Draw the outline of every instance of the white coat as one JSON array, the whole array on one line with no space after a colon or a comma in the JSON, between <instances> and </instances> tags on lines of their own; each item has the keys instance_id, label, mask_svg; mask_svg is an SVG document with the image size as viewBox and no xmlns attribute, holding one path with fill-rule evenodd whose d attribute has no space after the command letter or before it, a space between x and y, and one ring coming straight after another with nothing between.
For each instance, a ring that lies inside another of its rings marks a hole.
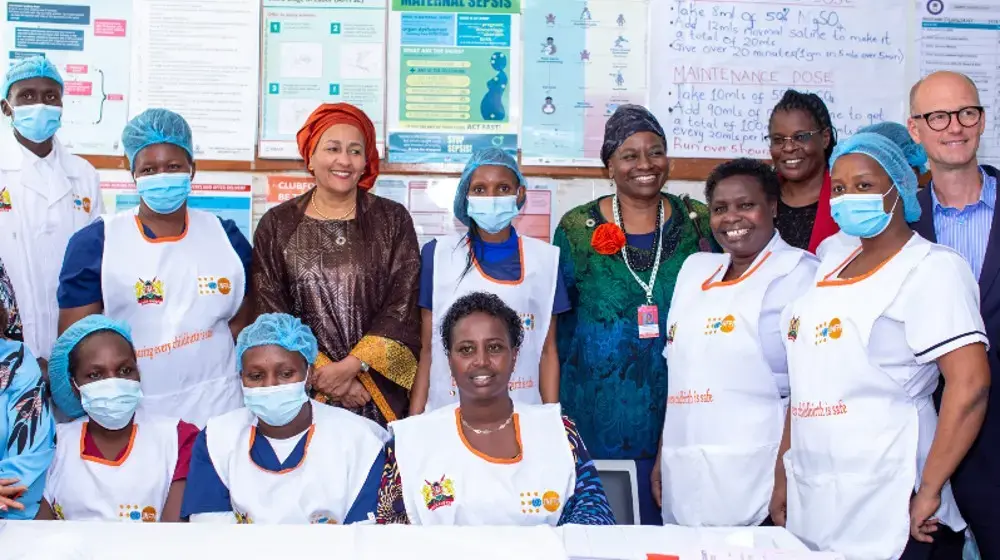
<instances>
[{"instance_id":1,"label":"white coat","mask_svg":"<svg viewBox=\"0 0 1000 560\"><path fill-rule=\"evenodd\" d=\"M36 357L48 359L56 337L59 310L56 295L62 263L70 236L104 213L98 173L86 160L69 153L55 138L50 155L40 159L17 142L12 133L0 134L0 254L14 287L23 326L25 344Z\"/></svg>"}]
</instances>

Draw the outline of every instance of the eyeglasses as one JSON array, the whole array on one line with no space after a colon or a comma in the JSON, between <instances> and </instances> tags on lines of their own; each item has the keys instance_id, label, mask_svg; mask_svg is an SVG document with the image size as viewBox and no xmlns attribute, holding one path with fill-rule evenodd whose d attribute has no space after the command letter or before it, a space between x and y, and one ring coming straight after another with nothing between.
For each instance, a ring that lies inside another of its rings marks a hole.
<instances>
[{"instance_id":1,"label":"eyeglasses","mask_svg":"<svg viewBox=\"0 0 1000 560\"><path fill-rule=\"evenodd\" d=\"M814 135L824 132L827 128L810 131L798 132L790 136L772 135L765 136L765 140L769 142L772 147L783 147L789 140L796 146L803 146L812 139Z\"/></svg>"},{"instance_id":2,"label":"eyeglasses","mask_svg":"<svg viewBox=\"0 0 1000 560\"><path fill-rule=\"evenodd\" d=\"M959 124L966 128L974 127L980 123L984 110L983 106L967 106L954 111L934 111L919 115L914 115L910 118L924 120L932 131L944 131L951 125L953 116L957 117Z\"/></svg>"}]
</instances>

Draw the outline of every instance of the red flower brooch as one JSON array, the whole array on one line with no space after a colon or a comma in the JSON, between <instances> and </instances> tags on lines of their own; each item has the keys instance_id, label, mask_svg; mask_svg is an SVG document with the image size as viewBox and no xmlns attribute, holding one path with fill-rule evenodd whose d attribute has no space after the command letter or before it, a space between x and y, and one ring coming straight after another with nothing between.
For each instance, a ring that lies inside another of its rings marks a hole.
<instances>
[{"instance_id":1,"label":"red flower brooch","mask_svg":"<svg viewBox=\"0 0 1000 560\"><path fill-rule=\"evenodd\" d=\"M621 228L612 223L604 223L595 229L592 236L591 243L596 252L602 255L612 255L621 251L626 246L626 238L624 233Z\"/></svg>"}]
</instances>

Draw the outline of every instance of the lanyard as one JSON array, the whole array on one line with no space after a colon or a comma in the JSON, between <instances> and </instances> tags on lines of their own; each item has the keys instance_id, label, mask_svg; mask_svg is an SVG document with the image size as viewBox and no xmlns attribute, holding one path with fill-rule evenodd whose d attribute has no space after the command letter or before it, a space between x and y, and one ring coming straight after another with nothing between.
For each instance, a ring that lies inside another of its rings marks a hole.
<instances>
[{"instance_id":1,"label":"lanyard","mask_svg":"<svg viewBox=\"0 0 1000 560\"><path fill-rule=\"evenodd\" d=\"M627 244L622 246L621 253L626 266L631 275L644 291L646 296L646 305L653 305L652 295L660 262L663 236L662 231L653 233L656 235L657 241L653 266L651 271L650 280L648 284L641 279L633 269L629 261L627 253ZM613 214L616 225L624 232L620 215L620 206L617 194L613 195ZM659 226L662 230L664 217L664 205L661 197L659 208L660 217L659 222Z\"/></svg>"}]
</instances>

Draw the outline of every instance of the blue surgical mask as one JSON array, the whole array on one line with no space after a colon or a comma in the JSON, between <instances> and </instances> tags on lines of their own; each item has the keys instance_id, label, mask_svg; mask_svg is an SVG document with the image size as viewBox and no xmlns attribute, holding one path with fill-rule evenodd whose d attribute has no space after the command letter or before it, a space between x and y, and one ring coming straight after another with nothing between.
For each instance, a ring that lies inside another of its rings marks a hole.
<instances>
[{"instance_id":1,"label":"blue surgical mask","mask_svg":"<svg viewBox=\"0 0 1000 560\"><path fill-rule=\"evenodd\" d=\"M108 430L119 430L125 427L133 417L142 396L141 386L138 381L120 378L109 378L79 386L82 407L91 419Z\"/></svg>"},{"instance_id":2,"label":"blue surgical mask","mask_svg":"<svg viewBox=\"0 0 1000 560\"><path fill-rule=\"evenodd\" d=\"M483 230L491 234L495 234L506 228L519 213L516 195L494 197L488 196L468 196L468 216Z\"/></svg>"},{"instance_id":3,"label":"blue surgical mask","mask_svg":"<svg viewBox=\"0 0 1000 560\"><path fill-rule=\"evenodd\" d=\"M36 143L44 142L53 137L61 125L62 107L43 104L35 104L12 107L13 115L13 126L21 136L30 141Z\"/></svg>"},{"instance_id":4,"label":"blue surgical mask","mask_svg":"<svg viewBox=\"0 0 1000 560\"><path fill-rule=\"evenodd\" d=\"M243 389L245 406L264 423L274 427L286 426L294 419L308 399L304 381L295 383L281 384L273 386L249 388L244 386Z\"/></svg>"},{"instance_id":5,"label":"blue surgical mask","mask_svg":"<svg viewBox=\"0 0 1000 560\"><path fill-rule=\"evenodd\" d=\"M178 210L187 200L192 188L192 180L189 173L162 173L154 175L139 177L136 181L138 193L143 201L149 209L158 214L169 214Z\"/></svg>"},{"instance_id":6,"label":"blue surgical mask","mask_svg":"<svg viewBox=\"0 0 1000 560\"><path fill-rule=\"evenodd\" d=\"M832 216L842 231L849 235L861 238L870 238L878 236L888 227L892 217L892 213L899 201L898 193L894 187L884 195L874 194L845 194L831 199L831 210ZM888 213L884 209L883 198L892 193L897 193L897 199Z\"/></svg>"}]
</instances>

